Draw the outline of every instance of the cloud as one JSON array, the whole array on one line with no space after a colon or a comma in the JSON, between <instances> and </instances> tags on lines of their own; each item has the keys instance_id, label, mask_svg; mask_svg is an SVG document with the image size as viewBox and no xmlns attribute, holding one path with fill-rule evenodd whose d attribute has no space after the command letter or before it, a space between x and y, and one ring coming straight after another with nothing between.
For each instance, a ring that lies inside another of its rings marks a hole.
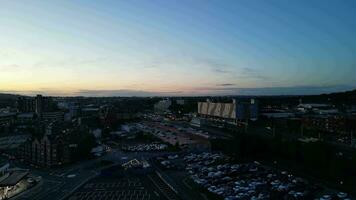
<instances>
[{"instance_id":1,"label":"cloud","mask_svg":"<svg viewBox=\"0 0 356 200\"><path fill-rule=\"evenodd\" d=\"M145 91L141 90L132 90L122 89L120 90L78 90L80 91L74 93L75 96L112 96L131 97L135 96L138 97L157 96L176 96L182 94L182 91L162 92Z\"/></svg>"},{"instance_id":2,"label":"cloud","mask_svg":"<svg viewBox=\"0 0 356 200\"><path fill-rule=\"evenodd\" d=\"M243 79L264 80L271 80L271 77L268 76L264 74L259 70L254 68L246 67L242 68L242 69L225 62L219 61L219 59L200 59L202 60L198 60L202 65L209 66L214 73L225 74L231 74L234 78Z\"/></svg>"},{"instance_id":3,"label":"cloud","mask_svg":"<svg viewBox=\"0 0 356 200\"><path fill-rule=\"evenodd\" d=\"M44 60L36 63L32 67L39 68L58 67L71 67L76 66L80 67L84 66L88 66L98 65L108 61L108 58L104 57L101 57L84 59L73 57L69 57L69 58L58 60L54 60L48 61Z\"/></svg>"},{"instance_id":4,"label":"cloud","mask_svg":"<svg viewBox=\"0 0 356 200\"><path fill-rule=\"evenodd\" d=\"M0 50L0 57L5 58L9 58L11 56L16 56L16 53L12 51L4 50Z\"/></svg>"},{"instance_id":5,"label":"cloud","mask_svg":"<svg viewBox=\"0 0 356 200\"><path fill-rule=\"evenodd\" d=\"M198 91L207 95L263 95L315 95L319 94L339 92L352 90L356 89L356 86L342 85L333 85L329 86L302 86L280 87L267 87L249 88L227 87L199 87L194 89Z\"/></svg>"},{"instance_id":6,"label":"cloud","mask_svg":"<svg viewBox=\"0 0 356 200\"><path fill-rule=\"evenodd\" d=\"M272 79L271 78L265 75L260 71L256 69L247 67L243 67L245 68L242 68L238 76L238 78L251 79L268 80Z\"/></svg>"},{"instance_id":7,"label":"cloud","mask_svg":"<svg viewBox=\"0 0 356 200\"><path fill-rule=\"evenodd\" d=\"M215 68L217 69L213 69L214 72L219 73L230 73L231 71L225 69L221 69Z\"/></svg>"},{"instance_id":8,"label":"cloud","mask_svg":"<svg viewBox=\"0 0 356 200\"><path fill-rule=\"evenodd\" d=\"M224 87L229 86L234 86L237 84L231 83L225 83L221 84L217 84L216 86Z\"/></svg>"},{"instance_id":9,"label":"cloud","mask_svg":"<svg viewBox=\"0 0 356 200\"><path fill-rule=\"evenodd\" d=\"M138 90L130 90L126 89L114 90L79 90L71 92L51 89L42 88L37 90L27 91L5 90L0 90L0 93L7 93L27 95L33 96L37 94L40 94L48 96L83 96L104 97L109 96L132 97L134 96L139 97L164 96L223 96L232 95L236 96L241 95L255 96L276 95L314 95L328 93L348 91L356 89L356 86L341 85L325 86L303 86L281 87L270 87L248 88L228 87L229 85L223 87L219 86L215 87L198 87L190 89L179 91L171 91L161 92Z\"/></svg>"},{"instance_id":10,"label":"cloud","mask_svg":"<svg viewBox=\"0 0 356 200\"><path fill-rule=\"evenodd\" d=\"M14 64L9 64L7 65L0 65L0 70L3 71L9 71L18 70L20 67L20 65Z\"/></svg>"},{"instance_id":11,"label":"cloud","mask_svg":"<svg viewBox=\"0 0 356 200\"><path fill-rule=\"evenodd\" d=\"M40 94L46 96L71 96L71 92L66 91L64 90L48 88L38 88L40 89L22 91L20 90L0 90L0 93L16 94L21 95L34 96L38 94Z\"/></svg>"},{"instance_id":12,"label":"cloud","mask_svg":"<svg viewBox=\"0 0 356 200\"><path fill-rule=\"evenodd\" d=\"M75 96L98 97L107 97L111 96L130 97L140 97L163 96L178 96L184 93L181 91L156 92L152 91L134 90L125 89L117 90L87 90L85 89L73 91L64 91L64 90L40 88L41 89L25 91L13 90L0 90L0 93L17 94L23 95L34 96L38 94L41 94L45 96Z\"/></svg>"},{"instance_id":13,"label":"cloud","mask_svg":"<svg viewBox=\"0 0 356 200\"><path fill-rule=\"evenodd\" d=\"M222 61L222 59L216 58L193 58L191 59L192 65L198 65L203 66L209 68L214 72L219 73L230 73L234 67L230 64L226 62Z\"/></svg>"}]
</instances>

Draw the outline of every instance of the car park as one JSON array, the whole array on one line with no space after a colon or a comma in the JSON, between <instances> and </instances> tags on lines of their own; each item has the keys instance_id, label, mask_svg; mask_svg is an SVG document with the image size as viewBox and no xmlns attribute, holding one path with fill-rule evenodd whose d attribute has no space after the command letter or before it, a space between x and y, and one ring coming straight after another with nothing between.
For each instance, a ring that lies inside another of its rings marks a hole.
<instances>
[{"instance_id":1,"label":"car park","mask_svg":"<svg viewBox=\"0 0 356 200\"><path fill-rule=\"evenodd\" d=\"M256 161L249 163L232 163L230 158L220 153L201 153L199 154L188 154L183 158L186 164L186 170L193 181L198 185L206 189L208 192L216 194L226 200L249 199L255 200L270 199L290 199L294 200L315 199L325 200L332 199L345 200L349 198L348 194L341 192L336 193L332 195L327 194L323 194L323 190L315 186L313 183L309 182L302 178L294 176L293 174L287 171L280 171L272 167L265 166Z\"/></svg>"}]
</instances>

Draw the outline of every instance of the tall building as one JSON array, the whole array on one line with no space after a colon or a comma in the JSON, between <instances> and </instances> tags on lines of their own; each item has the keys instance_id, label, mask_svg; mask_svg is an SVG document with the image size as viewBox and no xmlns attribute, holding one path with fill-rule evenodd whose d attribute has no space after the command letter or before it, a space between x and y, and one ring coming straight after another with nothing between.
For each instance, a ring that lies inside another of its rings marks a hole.
<instances>
[{"instance_id":1,"label":"tall building","mask_svg":"<svg viewBox=\"0 0 356 200\"><path fill-rule=\"evenodd\" d=\"M42 95L38 95L34 98L28 97L19 97L17 101L17 107L19 112L34 112L40 117L41 117L43 112L50 112L55 110L55 108L54 103L51 97L43 97Z\"/></svg>"},{"instance_id":2,"label":"tall building","mask_svg":"<svg viewBox=\"0 0 356 200\"><path fill-rule=\"evenodd\" d=\"M35 98L35 111L38 116L41 116L42 114L43 103L43 99L42 95L37 95Z\"/></svg>"},{"instance_id":3,"label":"tall building","mask_svg":"<svg viewBox=\"0 0 356 200\"><path fill-rule=\"evenodd\" d=\"M17 101L17 108L18 112L34 112L35 110L35 102L33 98L27 97L19 97Z\"/></svg>"},{"instance_id":4,"label":"tall building","mask_svg":"<svg viewBox=\"0 0 356 200\"><path fill-rule=\"evenodd\" d=\"M37 95L35 98L35 113L36 113L38 117L42 118L45 116L50 116L49 118L51 118L51 116L57 116L61 115L61 112L59 115L57 111L56 106L51 97L44 97L41 95Z\"/></svg>"}]
</instances>

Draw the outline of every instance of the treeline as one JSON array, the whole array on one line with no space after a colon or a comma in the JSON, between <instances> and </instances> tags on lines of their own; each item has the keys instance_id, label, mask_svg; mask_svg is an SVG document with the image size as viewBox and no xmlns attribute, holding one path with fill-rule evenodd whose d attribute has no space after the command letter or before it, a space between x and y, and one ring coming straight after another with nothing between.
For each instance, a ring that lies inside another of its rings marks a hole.
<instances>
[{"instance_id":1,"label":"treeline","mask_svg":"<svg viewBox=\"0 0 356 200\"><path fill-rule=\"evenodd\" d=\"M277 136L273 138L263 137L257 135L241 134L243 133L235 135L234 139L228 140L212 140L212 150L221 150L225 153L231 155L239 161L245 161L258 160L270 163L277 163L280 167L288 169L306 176L314 177L330 184L334 187L341 188L348 192L355 192L356 184L356 151L348 149L347 151L343 151L340 147L335 146L321 142L316 142L306 143L295 140L287 140Z\"/></svg>"}]
</instances>

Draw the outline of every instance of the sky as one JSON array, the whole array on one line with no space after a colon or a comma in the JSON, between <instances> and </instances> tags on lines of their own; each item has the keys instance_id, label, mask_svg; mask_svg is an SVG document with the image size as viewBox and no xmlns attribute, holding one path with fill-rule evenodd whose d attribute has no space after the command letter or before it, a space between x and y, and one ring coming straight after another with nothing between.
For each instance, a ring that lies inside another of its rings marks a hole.
<instances>
[{"instance_id":1,"label":"sky","mask_svg":"<svg viewBox=\"0 0 356 200\"><path fill-rule=\"evenodd\" d=\"M168 0L32 0L0 0L0 92L33 95L39 93L46 95L83 96L180 96L203 95L281 95L318 94L356 89L356 1L349 0Z\"/></svg>"}]
</instances>

